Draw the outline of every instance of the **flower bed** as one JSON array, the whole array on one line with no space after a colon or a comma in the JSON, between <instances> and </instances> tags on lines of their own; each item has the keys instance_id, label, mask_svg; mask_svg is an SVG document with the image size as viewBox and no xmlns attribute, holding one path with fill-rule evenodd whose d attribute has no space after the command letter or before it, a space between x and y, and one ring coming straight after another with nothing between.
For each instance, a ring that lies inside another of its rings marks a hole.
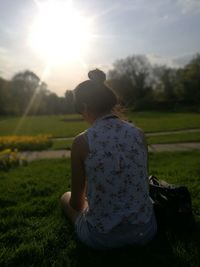
<instances>
[{"instance_id":1,"label":"flower bed","mask_svg":"<svg viewBox=\"0 0 200 267\"><path fill-rule=\"evenodd\" d=\"M25 158L20 157L17 151L18 150L13 151L10 149L5 149L7 150L0 151L0 170L7 171L11 168L16 167L20 165L27 165L27 162Z\"/></svg>"},{"instance_id":2,"label":"flower bed","mask_svg":"<svg viewBox=\"0 0 200 267\"><path fill-rule=\"evenodd\" d=\"M0 137L0 151L8 148L11 149L17 149L20 151L25 151L44 150L52 146L52 142L50 139L51 136L47 135L38 135L36 136L6 136Z\"/></svg>"}]
</instances>

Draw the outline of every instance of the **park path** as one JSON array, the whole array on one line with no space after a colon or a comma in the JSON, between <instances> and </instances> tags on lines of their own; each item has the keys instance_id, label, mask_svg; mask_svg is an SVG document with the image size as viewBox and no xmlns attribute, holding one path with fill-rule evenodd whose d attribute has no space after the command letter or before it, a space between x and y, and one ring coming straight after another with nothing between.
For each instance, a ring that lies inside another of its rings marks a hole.
<instances>
[{"instance_id":1,"label":"park path","mask_svg":"<svg viewBox=\"0 0 200 267\"><path fill-rule=\"evenodd\" d=\"M31 161L39 159L43 159L64 158L69 158L71 154L71 150L46 150L42 151L25 151L20 153L21 156L26 158L28 160L26 161ZM200 150L200 142L188 142L186 143L165 144L152 144L148 146L148 147L149 152L162 152L166 151L170 152L175 151L185 151ZM174 134L183 133L200 132L200 129L185 129L181 130L178 130L162 132L153 132L145 133L146 136L154 136L163 135ZM72 140L75 138L73 137L57 137L53 138L51 139L53 140Z\"/></svg>"},{"instance_id":2,"label":"park path","mask_svg":"<svg viewBox=\"0 0 200 267\"><path fill-rule=\"evenodd\" d=\"M173 151L187 151L196 150L200 150L200 142L189 142L187 143L177 143L171 144L173 143L167 144L152 144L148 146L149 153L150 152L156 152Z\"/></svg>"},{"instance_id":3,"label":"park path","mask_svg":"<svg viewBox=\"0 0 200 267\"><path fill-rule=\"evenodd\" d=\"M200 132L200 129L183 129L181 130L168 131L162 132L148 132L144 134L147 136L153 136L166 135L170 135L168 134L172 135L182 133L189 133Z\"/></svg>"},{"instance_id":4,"label":"park path","mask_svg":"<svg viewBox=\"0 0 200 267\"><path fill-rule=\"evenodd\" d=\"M29 151L19 152L20 156L24 157L27 161L31 161L39 159L45 159L62 158L69 158L71 154L71 151L69 150L46 150L42 151Z\"/></svg>"},{"instance_id":5,"label":"park path","mask_svg":"<svg viewBox=\"0 0 200 267\"><path fill-rule=\"evenodd\" d=\"M43 151L36 151L32 152L27 151L23 152L20 153L21 156L26 158L28 162L29 161L32 161L38 159L43 159L62 158L69 158L71 153L71 151L69 150L47 150ZM200 150L200 142L195 142L197 143L186 143L166 144L152 144L148 146L149 153L150 152L162 152L166 151L170 152L177 151L185 151Z\"/></svg>"}]
</instances>

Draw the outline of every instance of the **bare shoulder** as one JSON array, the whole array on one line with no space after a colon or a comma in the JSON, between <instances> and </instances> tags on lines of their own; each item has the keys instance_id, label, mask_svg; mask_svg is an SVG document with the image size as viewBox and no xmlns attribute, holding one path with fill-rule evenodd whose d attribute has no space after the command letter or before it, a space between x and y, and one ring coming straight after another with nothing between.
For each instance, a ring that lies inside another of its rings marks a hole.
<instances>
[{"instance_id":1,"label":"bare shoulder","mask_svg":"<svg viewBox=\"0 0 200 267\"><path fill-rule=\"evenodd\" d=\"M86 133L84 132L82 133L81 133L74 138L72 145L72 156L77 156L83 159L86 157L89 151L89 149L87 141Z\"/></svg>"},{"instance_id":2,"label":"bare shoulder","mask_svg":"<svg viewBox=\"0 0 200 267\"><path fill-rule=\"evenodd\" d=\"M77 146L83 146L87 144L87 139L86 134L87 133L83 132L79 134L74 138L73 143L72 145Z\"/></svg>"}]
</instances>

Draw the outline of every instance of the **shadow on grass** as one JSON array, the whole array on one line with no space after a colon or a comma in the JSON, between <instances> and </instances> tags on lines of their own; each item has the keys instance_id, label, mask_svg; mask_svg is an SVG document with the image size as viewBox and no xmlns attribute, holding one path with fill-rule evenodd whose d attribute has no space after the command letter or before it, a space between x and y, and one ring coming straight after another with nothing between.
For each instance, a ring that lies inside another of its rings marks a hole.
<instances>
[{"instance_id":1,"label":"shadow on grass","mask_svg":"<svg viewBox=\"0 0 200 267\"><path fill-rule=\"evenodd\" d=\"M70 251L70 258L75 259L73 266L92 266L96 267L105 266L171 266L200 266L199 257L200 253L199 249L200 231L200 223L198 222L195 229L190 233L186 233L183 235L175 235L175 233L165 231L158 233L156 237L152 242L145 246L141 247L128 247L106 251L99 251L93 250L87 247L76 238L76 247Z\"/></svg>"},{"instance_id":2,"label":"shadow on grass","mask_svg":"<svg viewBox=\"0 0 200 267\"><path fill-rule=\"evenodd\" d=\"M173 251L171 247L169 242L166 242L166 238L163 236L158 236L156 240L147 245L143 247L129 247L107 251L95 251L87 248L80 243L78 243L76 251L73 250L74 256L77 260L77 266L80 266L83 261L85 266L168 266L173 262L177 266L183 266L182 262L174 256ZM167 257L167 262L164 261L163 256Z\"/></svg>"},{"instance_id":3,"label":"shadow on grass","mask_svg":"<svg viewBox=\"0 0 200 267\"><path fill-rule=\"evenodd\" d=\"M22 267L29 266L42 266L77 267L81 266L94 267L134 266L142 267L150 266L154 267L159 266L181 267L192 266L200 266L199 257L200 222L197 222L197 225L192 234L188 233L181 236L176 236L170 232L164 231L158 234L156 238L150 243L143 247L128 247L106 251L99 251L93 250L87 247L77 239L72 225L61 215L61 211L57 209L52 217L43 217L40 222L34 217L20 218L18 216L18 224L16 229L14 224L10 230L0 239L11 249L6 251L2 250L0 262L0 266L18 266Z\"/></svg>"}]
</instances>

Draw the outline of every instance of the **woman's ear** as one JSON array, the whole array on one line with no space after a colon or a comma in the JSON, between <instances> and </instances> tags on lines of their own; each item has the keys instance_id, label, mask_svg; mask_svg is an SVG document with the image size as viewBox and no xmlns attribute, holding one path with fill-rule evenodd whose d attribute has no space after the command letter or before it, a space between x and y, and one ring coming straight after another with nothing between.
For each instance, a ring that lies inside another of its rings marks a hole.
<instances>
[{"instance_id":1,"label":"woman's ear","mask_svg":"<svg viewBox=\"0 0 200 267\"><path fill-rule=\"evenodd\" d=\"M87 122L91 124L95 121L96 117L94 115L88 108L88 107L86 103L83 103L83 111L81 113L83 117Z\"/></svg>"},{"instance_id":2,"label":"woman's ear","mask_svg":"<svg viewBox=\"0 0 200 267\"><path fill-rule=\"evenodd\" d=\"M83 103L82 106L82 112L81 113L86 120L87 120L88 116L88 108L86 103Z\"/></svg>"}]
</instances>

